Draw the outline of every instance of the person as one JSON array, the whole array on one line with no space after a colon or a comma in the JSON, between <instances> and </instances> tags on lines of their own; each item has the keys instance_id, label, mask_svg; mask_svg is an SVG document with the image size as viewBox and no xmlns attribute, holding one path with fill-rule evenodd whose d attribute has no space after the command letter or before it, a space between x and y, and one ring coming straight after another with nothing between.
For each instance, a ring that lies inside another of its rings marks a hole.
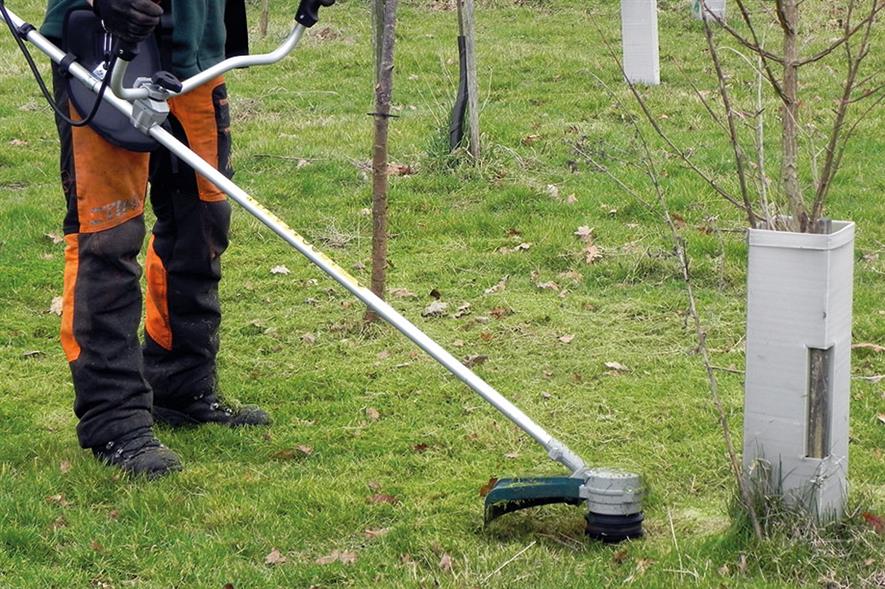
<instances>
[{"instance_id":1,"label":"person","mask_svg":"<svg viewBox=\"0 0 885 589\"><path fill-rule=\"evenodd\" d=\"M221 314L219 302L220 258L227 247L231 210L224 194L162 147L150 153L132 152L111 143L89 127L73 127L57 116L62 186L68 209L64 220L65 260L61 342L72 373L79 444L100 460L128 472L154 478L182 468L178 456L158 441L152 428L156 422L174 427L211 423L233 426L270 424L269 415L259 408L226 402L219 391L216 370ZM239 16L235 36L245 40L245 4L240 0L238 10L231 10L231 0L94 0L93 8L110 34L135 44L151 36L164 11L172 16L171 71L182 80L221 62L230 50L231 13ZM184 95L171 98L169 124L176 137L230 178L231 174L228 100L224 80L219 77ZM144 344L138 338L142 309L138 256L145 238L144 207L148 188L155 219L145 258L146 283ZM50 39L59 39L66 11L87 6L86 0L50 0L41 32ZM61 106L69 104L66 80L57 66L53 72L55 100Z\"/></svg>"}]
</instances>

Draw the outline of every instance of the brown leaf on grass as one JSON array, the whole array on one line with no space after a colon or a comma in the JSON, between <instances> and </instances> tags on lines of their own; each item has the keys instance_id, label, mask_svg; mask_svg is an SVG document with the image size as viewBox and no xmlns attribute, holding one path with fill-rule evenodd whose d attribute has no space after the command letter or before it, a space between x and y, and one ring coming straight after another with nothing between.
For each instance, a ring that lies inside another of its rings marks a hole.
<instances>
[{"instance_id":1,"label":"brown leaf on grass","mask_svg":"<svg viewBox=\"0 0 885 589\"><path fill-rule=\"evenodd\" d=\"M387 504L396 505L400 502L398 498L394 496L388 494L380 493L375 493L368 498L369 502L375 504Z\"/></svg>"},{"instance_id":2,"label":"brown leaf on grass","mask_svg":"<svg viewBox=\"0 0 885 589\"><path fill-rule=\"evenodd\" d=\"M90 549L94 551L95 552L103 552L104 548L102 544L98 541L96 539L92 539L90 542Z\"/></svg>"},{"instance_id":3,"label":"brown leaf on grass","mask_svg":"<svg viewBox=\"0 0 885 589\"><path fill-rule=\"evenodd\" d=\"M59 466L59 469L62 474L66 474L71 470L72 466L71 462L68 460L62 460Z\"/></svg>"},{"instance_id":4,"label":"brown leaf on grass","mask_svg":"<svg viewBox=\"0 0 885 589\"><path fill-rule=\"evenodd\" d=\"M426 452L429 448L428 444L424 443L418 443L413 446L413 451L420 454Z\"/></svg>"},{"instance_id":5,"label":"brown leaf on grass","mask_svg":"<svg viewBox=\"0 0 885 589\"><path fill-rule=\"evenodd\" d=\"M515 459L519 458L519 452L517 451L512 451L514 452L505 453L505 458L511 459Z\"/></svg>"},{"instance_id":6,"label":"brown leaf on grass","mask_svg":"<svg viewBox=\"0 0 885 589\"><path fill-rule=\"evenodd\" d=\"M377 409L372 407L368 407L365 411L366 417L372 421L378 421L380 418L380 413Z\"/></svg>"},{"instance_id":7,"label":"brown leaf on grass","mask_svg":"<svg viewBox=\"0 0 885 589\"><path fill-rule=\"evenodd\" d=\"M67 522L64 516L59 516L52 522L51 528L53 531L57 531L67 527Z\"/></svg>"},{"instance_id":8,"label":"brown leaf on grass","mask_svg":"<svg viewBox=\"0 0 885 589\"><path fill-rule=\"evenodd\" d=\"M301 339L304 344L309 345L314 345L316 342L316 337L314 334L310 333L306 333L302 335Z\"/></svg>"},{"instance_id":9,"label":"brown leaf on grass","mask_svg":"<svg viewBox=\"0 0 885 589\"><path fill-rule=\"evenodd\" d=\"M290 274L290 270L286 266L282 265L278 265L270 268L270 273L276 275L286 275Z\"/></svg>"},{"instance_id":10,"label":"brown leaf on grass","mask_svg":"<svg viewBox=\"0 0 885 589\"><path fill-rule=\"evenodd\" d=\"M670 213L670 218L672 219L674 226L678 229L684 228L687 224L684 218L680 214L676 213Z\"/></svg>"},{"instance_id":11,"label":"brown leaf on grass","mask_svg":"<svg viewBox=\"0 0 885 589\"><path fill-rule=\"evenodd\" d=\"M548 282L537 283L536 285L539 289L546 290L552 290L558 292L560 289L559 285L553 281L546 281Z\"/></svg>"},{"instance_id":12,"label":"brown leaf on grass","mask_svg":"<svg viewBox=\"0 0 885 589\"><path fill-rule=\"evenodd\" d=\"M584 226L580 226L575 230L574 235L578 236L581 240L587 242L592 240L593 229L586 225Z\"/></svg>"},{"instance_id":13,"label":"brown leaf on grass","mask_svg":"<svg viewBox=\"0 0 885 589\"><path fill-rule=\"evenodd\" d=\"M484 342L488 342L494 339L494 335L490 332L486 331L484 331L480 333L480 339Z\"/></svg>"},{"instance_id":14,"label":"brown leaf on grass","mask_svg":"<svg viewBox=\"0 0 885 589\"><path fill-rule=\"evenodd\" d=\"M490 315L496 319L499 319L512 313L512 309L507 308L503 307L496 307L489 311L489 315Z\"/></svg>"},{"instance_id":15,"label":"brown leaf on grass","mask_svg":"<svg viewBox=\"0 0 885 589\"><path fill-rule=\"evenodd\" d=\"M458 347L459 348L464 346L465 342L461 339L457 339L452 342L452 346L454 347Z\"/></svg>"},{"instance_id":16,"label":"brown leaf on grass","mask_svg":"<svg viewBox=\"0 0 885 589\"><path fill-rule=\"evenodd\" d=\"M422 311L421 314L424 317L436 317L444 315L448 306L448 304L439 300L435 300Z\"/></svg>"},{"instance_id":17,"label":"brown leaf on grass","mask_svg":"<svg viewBox=\"0 0 885 589\"><path fill-rule=\"evenodd\" d=\"M552 198L556 200L560 199L560 191L558 187L554 184L548 184L546 188L548 195Z\"/></svg>"},{"instance_id":18,"label":"brown leaf on grass","mask_svg":"<svg viewBox=\"0 0 885 589\"><path fill-rule=\"evenodd\" d=\"M119 519L119 511L115 509L112 509L108 514L108 518L115 521L115 520Z\"/></svg>"},{"instance_id":19,"label":"brown leaf on grass","mask_svg":"<svg viewBox=\"0 0 885 589\"><path fill-rule=\"evenodd\" d=\"M340 551L336 550L327 555L316 559L316 564L325 565L332 564L336 562L340 562L343 564L352 564L356 562L357 556L355 552L347 551Z\"/></svg>"},{"instance_id":20,"label":"brown leaf on grass","mask_svg":"<svg viewBox=\"0 0 885 589\"><path fill-rule=\"evenodd\" d=\"M470 314L471 304L466 302L459 306L456 312L453 317L457 319Z\"/></svg>"},{"instance_id":21,"label":"brown leaf on grass","mask_svg":"<svg viewBox=\"0 0 885 589\"><path fill-rule=\"evenodd\" d=\"M264 563L269 566L275 566L283 564L287 561L287 558L281 554L281 553L277 548L273 548L270 553L267 554L264 560Z\"/></svg>"},{"instance_id":22,"label":"brown leaf on grass","mask_svg":"<svg viewBox=\"0 0 885 589\"><path fill-rule=\"evenodd\" d=\"M492 286L484 290L484 294L487 295L503 292L506 288L509 276L504 276L499 282Z\"/></svg>"},{"instance_id":23,"label":"brown leaf on grass","mask_svg":"<svg viewBox=\"0 0 885 589\"><path fill-rule=\"evenodd\" d=\"M466 367L471 368L480 365L484 363L488 360L488 356L480 354L470 355L464 358L463 358L462 362Z\"/></svg>"},{"instance_id":24,"label":"brown leaf on grass","mask_svg":"<svg viewBox=\"0 0 885 589\"><path fill-rule=\"evenodd\" d=\"M64 237L60 234L53 232L43 234L54 244L59 244L64 243Z\"/></svg>"},{"instance_id":25,"label":"brown leaf on grass","mask_svg":"<svg viewBox=\"0 0 885 589\"><path fill-rule=\"evenodd\" d=\"M629 371L629 368L622 364L618 362L614 361L609 361L604 363L604 366L610 370L620 372L625 372Z\"/></svg>"},{"instance_id":26,"label":"brown leaf on grass","mask_svg":"<svg viewBox=\"0 0 885 589\"><path fill-rule=\"evenodd\" d=\"M878 421L883 424L885 424L885 413L878 413L877 416Z\"/></svg>"},{"instance_id":27,"label":"brown leaf on grass","mask_svg":"<svg viewBox=\"0 0 885 589\"><path fill-rule=\"evenodd\" d=\"M223 587L223 589L235 589L234 585L231 583L226 583Z\"/></svg>"},{"instance_id":28,"label":"brown leaf on grass","mask_svg":"<svg viewBox=\"0 0 885 589\"><path fill-rule=\"evenodd\" d=\"M390 297L399 298L414 298L418 296L415 293L405 288L396 287L389 290Z\"/></svg>"},{"instance_id":29,"label":"brown leaf on grass","mask_svg":"<svg viewBox=\"0 0 885 589\"><path fill-rule=\"evenodd\" d=\"M441 570L448 573L452 572L453 564L453 560L451 556L447 553L443 553L442 557L441 557L439 562L439 566Z\"/></svg>"},{"instance_id":30,"label":"brown leaf on grass","mask_svg":"<svg viewBox=\"0 0 885 589\"><path fill-rule=\"evenodd\" d=\"M22 353L22 358L37 358L45 356L44 352L40 350L30 350Z\"/></svg>"},{"instance_id":31,"label":"brown leaf on grass","mask_svg":"<svg viewBox=\"0 0 885 589\"><path fill-rule=\"evenodd\" d=\"M522 232L518 229L516 228L509 228L506 233L505 235L508 237L518 237L522 236Z\"/></svg>"},{"instance_id":32,"label":"brown leaf on grass","mask_svg":"<svg viewBox=\"0 0 885 589\"><path fill-rule=\"evenodd\" d=\"M566 202L566 204L570 205L574 205L579 201L574 193L567 195Z\"/></svg>"},{"instance_id":33,"label":"brown leaf on grass","mask_svg":"<svg viewBox=\"0 0 885 589\"><path fill-rule=\"evenodd\" d=\"M537 134L531 134L522 138L521 143L526 146L530 146L540 141L541 140L541 136Z\"/></svg>"},{"instance_id":34,"label":"brown leaf on grass","mask_svg":"<svg viewBox=\"0 0 885 589\"><path fill-rule=\"evenodd\" d=\"M567 334L562 336L561 335L558 339L561 343L565 344L569 344L570 343L574 340L575 336L575 335L571 334Z\"/></svg>"},{"instance_id":35,"label":"brown leaf on grass","mask_svg":"<svg viewBox=\"0 0 885 589\"><path fill-rule=\"evenodd\" d=\"M59 494L46 497L46 500L48 503L57 505L63 508L68 508L72 503L66 499L63 494Z\"/></svg>"},{"instance_id":36,"label":"brown leaf on grass","mask_svg":"<svg viewBox=\"0 0 885 589\"><path fill-rule=\"evenodd\" d=\"M860 349L869 350L876 353L885 352L885 346L880 345L873 343L855 343L851 345L851 349Z\"/></svg>"},{"instance_id":37,"label":"brown leaf on grass","mask_svg":"<svg viewBox=\"0 0 885 589\"><path fill-rule=\"evenodd\" d=\"M28 141L16 138L9 141L9 145L15 147L24 147L28 145Z\"/></svg>"},{"instance_id":38,"label":"brown leaf on grass","mask_svg":"<svg viewBox=\"0 0 885 589\"><path fill-rule=\"evenodd\" d=\"M600 249L594 244L589 244L584 250L584 260L586 264L590 265L602 258L602 253Z\"/></svg>"},{"instance_id":39,"label":"brown leaf on grass","mask_svg":"<svg viewBox=\"0 0 885 589\"><path fill-rule=\"evenodd\" d=\"M615 564L620 565L624 563L627 559L628 555L628 551L625 549L620 549L612 554L612 560Z\"/></svg>"},{"instance_id":40,"label":"brown leaf on grass","mask_svg":"<svg viewBox=\"0 0 885 589\"><path fill-rule=\"evenodd\" d=\"M304 456L308 456L312 455L314 451L312 447L305 445L297 445L296 450Z\"/></svg>"},{"instance_id":41,"label":"brown leaf on grass","mask_svg":"<svg viewBox=\"0 0 885 589\"><path fill-rule=\"evenodd\" d=\"M875 530L877 534L881 534L885 533L885 521L882 517L877 515L870 512L863 512L862 516L866 522L868 524Z\"/></svg>"},{"instance_id":42,"label":"brown leaf on grass","mask_svg":"<svg viewBox=\"0 0 885 589\"><path fill-rule=\"evenodd\" d=\"M390 528L382 528L378 529L364 529L364 535L368 538L372 539L384 536L390 531Z\"/></svg>"},{"instance_id":43,"label":"brown leaf on grass","mask_svg":"<svg viewBox=\"0 0 885 589\"><path fill-rule=\"evenodd\" d=\"M49 308L49 312L54 314L58 316L62 316L63 306L63 297L57 296L52 298L51 304Z\"/></svg>"},{"instance_id":44,"label":"brown leaf on grass","mask_svg":"<svg viewBox=\"0 0 885 589\"><path fill-rule=\"evenodd\" d=\"M651 559L644 558L640 558L636 560L636 575L642 576L644 572L655 562Z\"/></svg>"},{"instance_id":45,"label":"brown leaf on grass","mask_svg":"<svg viewBox=\"0 0 885 589\"><path fill-rule=\"evenodd\" d=\"M486 484L482 486L479 490L480 497L485 497L494 487L497 484L498 480L496 477L491 477Z\"/></svg>"},{"instance_id":46,"label":"brown leaf on grass","mask_svg":"<svg viewBox=\"0 0 885 589\"><path fill-rule=\"evenodd\" d=\"M541 394L542 398L547 399L548 399L552 398L552 394L548 392L542 392Z\"/></svg>"},{"instance_id":47,"label":"brown leaf on grass","mask_svg":"<svg viewBox=\"0 0 885 589\"><path fill-rule=\"evenodd\" d=\"M404 164L394 163L388 163L387 172L389 176L405 176L414 174L415 170L412 166Z\"/></svg>"},{"instance_id":48,"label":"brown leaf on grass","mask_svg":"<svg viewBox=\"0 0 885 589\"><path fill-rule=\"evenodd\" d=\"M379 482L375 481L369 481L367 484L368 488L374 492L379 492L382 486Z\"/></svg>"}]
</instances>

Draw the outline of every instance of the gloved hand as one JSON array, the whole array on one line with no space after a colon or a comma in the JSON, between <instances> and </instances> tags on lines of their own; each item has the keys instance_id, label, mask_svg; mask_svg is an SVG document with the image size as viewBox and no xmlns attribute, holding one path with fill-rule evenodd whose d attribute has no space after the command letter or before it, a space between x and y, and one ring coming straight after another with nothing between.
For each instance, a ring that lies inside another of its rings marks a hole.
<instances>
[{"instance_id":1,"label":"gloved hand","mask_svg":"<svg viewBox=\"0 0 885 589\"><path fill-rule=\"evenodd\" d=\"M102 20L108 32L130 43L137 43L147 38L159 23L163 10L154 0L93 0L93 8L95 12Z\"/></svg>"}]
</instances>

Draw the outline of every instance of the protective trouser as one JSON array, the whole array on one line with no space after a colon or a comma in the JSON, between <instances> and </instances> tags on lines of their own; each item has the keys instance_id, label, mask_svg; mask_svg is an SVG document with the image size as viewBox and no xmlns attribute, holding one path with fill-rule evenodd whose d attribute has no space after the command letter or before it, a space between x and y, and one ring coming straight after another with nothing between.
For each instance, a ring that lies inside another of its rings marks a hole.
<instances>
[{"instance_id":1,"label":"protective trouser","mask_svg":"<svg viewBox=\"0 0 885 589\"><path fill-rule=\"evenodd\" d=\"M214 386L220 312L217 287L221 276L220 257L228 245L230 207L225 195L162 147L151 153L136 153L110 144L89 128L74 128L57 119L61 148L60 168L67 213L64 220L65 264L61 341L73 378L79 442L84 448L102 445L136 428L151 425L151 404L170 406L184 398L209 392ZM230 125L226 89L220 77L183 96L171 99L169 124L176 137L230 178ZM156 218L146 255L145 345L139 343L138 328L142 316L141 269L137 260L145 239L144 204L149 180L151 202ZM55 97L59 105L69 104L64 77L57 69L54 73Z\"/></svg>"}]
</instances>

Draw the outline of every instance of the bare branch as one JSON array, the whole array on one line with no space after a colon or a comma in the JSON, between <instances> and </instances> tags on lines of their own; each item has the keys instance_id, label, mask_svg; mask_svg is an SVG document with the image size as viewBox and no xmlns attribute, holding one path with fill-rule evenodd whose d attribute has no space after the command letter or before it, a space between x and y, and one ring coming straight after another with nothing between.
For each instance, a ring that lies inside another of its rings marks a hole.
<instances>
[{"instance_id":1,"label":"bare branch","mask_svg":"<svg viewBox=\"0 0 885 589\"><path fill-rule=\"evenodd\" d=\"M730 25L726 20L715 13L707 6L706 0L702 0L702 7L705 13L711 16L714 21L724 30L732 36L740 44L751 51L758 54L764 58L779 63L783 63L783 57L772 53L768 51L754 39L752 40L748 39ZM707 18L703 18L704 22L706 22Z\"/></svg>"},{"instance_id":2,"label":"bare branch","mask_svg":"<svg viewBox=\"0 0 885 589\"><path fill-rule=\"evenodd\" d=\"M759 38L753 25L753 22L749 12L742 0L737 0L737 4L741 13L742 17L750 32L754 44L760 48L764 47L764 43L760 42ZM785 100L782 87L778 79L774 74L768 59L762 54L756 53L762 58L762 62L769 82L782 101ZM782 61L777 62L782 64Z\"/></svg>"},{"instance_id":3,"label":"bare branch","mask_svg":"<svg viewBox=\"0 0 885 589\"><path fill-rule=\"evenodd\" d=\"M874 6L873 12L849 30L845 31L842 37L841 37L827 48L812 56L802 60L798 64L799 67L818 61L826 57L841 46L846 43L867 24L876 17L879 11L885 8L885 2Z\"/></svg>"},{"instance_id":4,"label":"bare branch","mask_svg":"<svg viewBox=\"0 0 885 589\"><path fill-rule=\"evenodd\" d=\"M865 58L869 55L869 44L874 18L880 7L878 0L872 0L869 16L863 20L865 27L857 54L852 59L851 45L849 41L844 44L848 59L848 69L842 94L836 111L831 133L826 149L826 154L823 172L818 183L814 200L811 211L812 227L816 226L816 222L822 214L822 210L834 178L841 163L841 156L845 149L838 149L848 108L853 101L852 96L860 67ZM850 24L846 22L846 36ZM852 131L857 126L853 124Z\"/></svg>"},{"instance_id":5,"label":"bare branch","mask_svg":"<svg viewBox=\"0 0 885 589\"><path fill-rule=\"evenodd\" d=\"M707 20L703 19L704 30L707 43L715 69L721 99L726 112L726 117L730 142L733 149L741 194L749 225L754 229L757 225L757 220L751 204L746 177L746 157L740 143L735 125L735 115L727 85L725 75L722 69L717 48L713 40L712 32ZM703 8L707 9L706 0L701 0Z\"/></svg>"},{"instance_id":6,"label":"bare branch","mask_svg":"<svg viewBox=\"0 0 885 589\"><path fill-rule=\"evenodd\" d=\"M634 83L628 78L621 62L608 40L599 28L598 24L595 24L597 30L612 59L617 65L632 94L636 100L645 117L656 133L686 164L696 174L702 179L716 192L726 200L749 215L754 213L745 210L745 205L724 189L694 163L686 152L678 148L670 138L663 130L652 114L645 100L638 91Z\"/></svg>"}]
</instances>

